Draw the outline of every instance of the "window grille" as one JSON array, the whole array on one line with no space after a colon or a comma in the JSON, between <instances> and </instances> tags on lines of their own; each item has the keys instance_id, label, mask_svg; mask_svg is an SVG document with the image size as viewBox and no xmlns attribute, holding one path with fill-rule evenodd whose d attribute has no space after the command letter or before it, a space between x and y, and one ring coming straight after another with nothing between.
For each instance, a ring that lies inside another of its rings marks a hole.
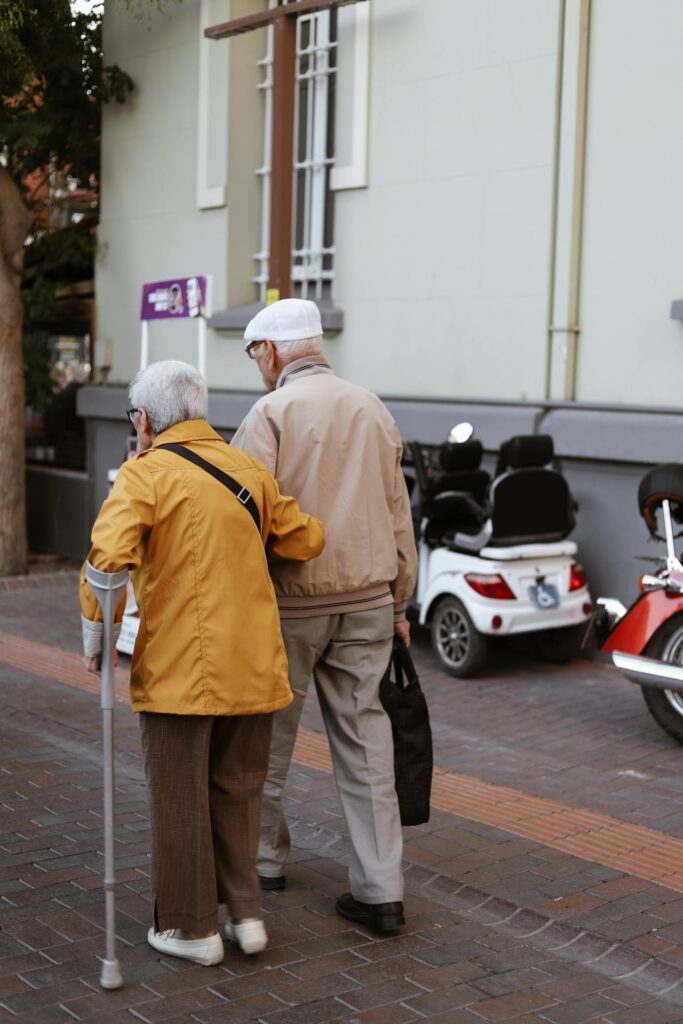
<instances>
[{"instance_id":1,"label":"window grille","mask_svg":"<svg viewBox=\"0 0 683 1024\"><path fill-rule=\"evenodd\" d=\"M319 301L325 298L332 299L334 282L333 194L330 190L330 171L333 165L334 105L337 40L337 10L325 10L315 14L299 17L297 21L294 160L292 185L293 191L292 287L294 295ZM260 248L253 256L258 269L253 279L258 288L259 300L265 303L269 272L270 189L272 122L272 27L267 30L267 53L258 65L263 68L263 79L258 88L264 92L264 133L262 166L255 171L262 181L262 206ZM269 0L271 8L278 5L276 0Z\"/></svg>"}]
</instances>

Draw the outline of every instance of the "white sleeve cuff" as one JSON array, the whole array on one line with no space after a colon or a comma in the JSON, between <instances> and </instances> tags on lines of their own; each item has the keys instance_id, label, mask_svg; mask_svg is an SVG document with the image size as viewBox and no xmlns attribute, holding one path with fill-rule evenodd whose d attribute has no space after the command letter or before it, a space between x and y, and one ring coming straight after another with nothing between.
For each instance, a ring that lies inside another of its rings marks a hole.
<instances>
[{"instance_id":1,"label":"white sleeve cuff","mask_svg":"<svg viewBox=\"0 0 683 1024\"><path fill-rule=\"evenodd\" d=\"M85 657L96 657L102 654L103 636L103 623L99 622L92 622L81 615L83 647ZM113 629L113 636L115 646L121 632L121 623L115 623Z\"/></svg>"},{"instance_id":2,"label":"white sleeve cuff","mask_svg":"<svg viewBox=\"0 0 683 1024\"><path fill-rule=\"evenodd\" d=\"M83 648L85 657L96 657L102 653L103 622L92 622L81 615L82 629Z\"/></svg>"}]
</instances>

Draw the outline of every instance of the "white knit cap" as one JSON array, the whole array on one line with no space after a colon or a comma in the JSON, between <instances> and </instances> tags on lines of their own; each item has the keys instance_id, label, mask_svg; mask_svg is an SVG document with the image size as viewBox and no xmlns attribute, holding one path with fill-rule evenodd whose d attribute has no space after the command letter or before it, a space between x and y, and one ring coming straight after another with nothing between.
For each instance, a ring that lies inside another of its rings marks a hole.
<instances>
[{"instance_id":1,"label":"white knit cap","mask_svg":"<svg viewBox=\"0 0 683 1024\"><path fill-rule=\"evenodd\" d=\"M293 298L280 300L262 309L248 324L244 334L246 348L253 342L268 339L275 342L285 342L317 337L323 335L320 313L316 304L308 300Z\"/></svg>"}]
</instances>

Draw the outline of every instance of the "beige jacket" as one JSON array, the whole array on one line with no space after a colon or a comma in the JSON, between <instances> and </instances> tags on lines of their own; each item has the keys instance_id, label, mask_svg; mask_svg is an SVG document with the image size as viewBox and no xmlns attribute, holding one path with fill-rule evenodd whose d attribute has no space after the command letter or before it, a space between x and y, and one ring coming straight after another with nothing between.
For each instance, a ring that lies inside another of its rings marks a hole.
<instances>
[{"instance_id":1,"label":"beige jacket","mask_svg":"<svg viewBox=\"0 0 683 1024\"><path fill-rule=\"evenodd\" d=\"M109 573L130 565L141 618L131 669L131 698L134 711L189 715L241 715L272 712L291 703L286 656L281 636L278 609L266 559L314 559L325 545L322 525L300 511L295 500L282 494L272 476L255 460L225 443L204 419L181 422L160 434L151 448L123 465L94 525L89 561L97 569ZM260 513L261 536L247 509L205 470L158 446L171 442L182 444L228 474L251 492ZM91 623L101 618L95 595L82 576L80 593L82 616Z\"/></svg>"},{"instance_id":2,"label":"beige jacket","mask_svg":"<svg viewBox=\"0 0 683 1024\"><path fill-rule=\"evenodd\" d=\"M367 390L337 378L324 356L310 356L291 362L281 374L275 390L257 401L239 428L232 443L260 460L277 480L282 491L296 497L302 510L323 521L327 543L320 557L308 563L270 565L282 619L371 609L393 603L396 618L402 618L416 582L417 556L408 494L401 467L402 444L397 426L381 401Z\"/></svg>"}]
</instances>

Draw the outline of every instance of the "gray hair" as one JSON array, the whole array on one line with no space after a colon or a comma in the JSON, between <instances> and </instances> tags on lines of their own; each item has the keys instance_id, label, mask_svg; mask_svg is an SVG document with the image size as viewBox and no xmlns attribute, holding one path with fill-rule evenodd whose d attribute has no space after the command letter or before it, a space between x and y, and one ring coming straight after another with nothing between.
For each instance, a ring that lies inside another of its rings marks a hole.
<instances>
[{"instance_id":1,"label":"gray hair","mask_svg":"<svg viewBox=\"0 0 683 1024\"><path fill-rule=\"evenodd\" d=\"M145 408L152 433L158 435L172 426L183 421L206 418L208 407L208 395L206 382L200 373L191 365L177 360L165 360L153 363L137 373L129 387L129 399L133 408Z\"/></svg>"},{"instance_id":2,"label":"gray hair","mask_svg":"<svg viewBox=\"0 0 683 1024\"><path fill-rule=\"evenodd\" d=\"M280 342L282 341L273 342L281 362L287 364L297 359L311 355L319 355L322 351L322 336L316 336L292 341Z\"/></svg>"}]
</instances>

